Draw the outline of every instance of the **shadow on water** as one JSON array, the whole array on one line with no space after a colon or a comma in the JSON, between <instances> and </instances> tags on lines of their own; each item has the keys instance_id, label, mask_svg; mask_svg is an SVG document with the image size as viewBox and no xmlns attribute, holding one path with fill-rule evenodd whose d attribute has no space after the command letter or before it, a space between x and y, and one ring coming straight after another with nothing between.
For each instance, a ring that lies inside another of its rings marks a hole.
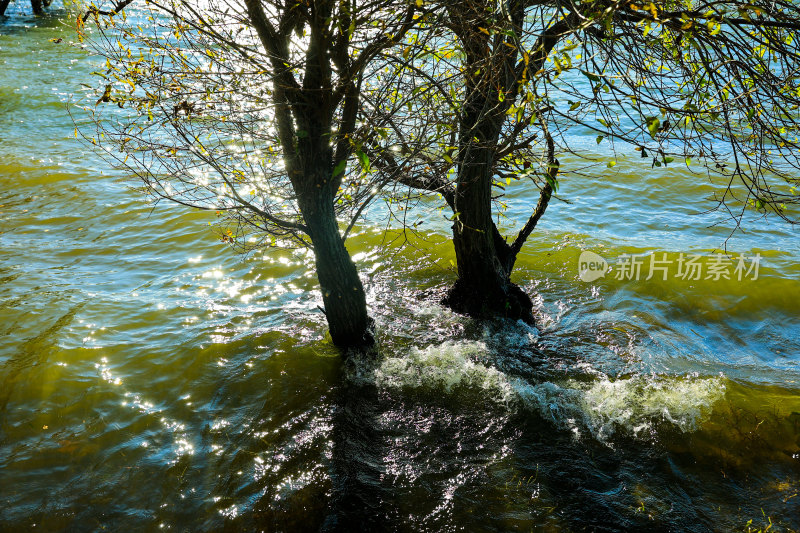
<instances>
[{"instance_id":1,"label":"shadow on water","mask_svg":"<svg viewBox=\"0 0 800 533\"><path fill-rule=\"evenodd\" d=\"M21 345L16 353L4 361L0 367L0 412L5 412L14 389L23 378L29 367L46 363L46 357L52 352L51 348L55 338L61 330L72 323L75 317L87 302L80 302L72 307L49 327L34 337L28 339ZM4 282L13 281L16 277L10 276L0 280L0 288ZM0 427L5 426L4 421Z\"/></svg>"},{"instance_id":2,"label":"shadow on water","mask_svg":"<svg viewBox=\"0 0 800 533\"><path fill-rule=\"evenodd\" d=\"M330 468L331 494L326 518L320 530L329 532L368 531L382 531L391 529L389 525L398 523L398 518L391 505L391 487L385 484L386 479L384 459L386 455L385 429L381 423L381 404L377 387L350 383L344 383L335 391L336 405L332 419L331 439L332 443Z\"/></svg>"}]
</instances>

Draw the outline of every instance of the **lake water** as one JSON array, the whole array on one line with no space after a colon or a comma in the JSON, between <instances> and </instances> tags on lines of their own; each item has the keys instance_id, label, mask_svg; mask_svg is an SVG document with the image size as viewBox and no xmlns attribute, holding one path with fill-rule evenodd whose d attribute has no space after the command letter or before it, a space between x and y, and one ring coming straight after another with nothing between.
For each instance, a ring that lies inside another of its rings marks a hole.
<instances>
[{"instance_id":1,"label":"lake water","mask_svg":"<svg viewBox=\"0 0 800 533\"><path fill-rule=\"evenodd\" d=\"M797 229L777 220L746 216L743 230L727 240L730 280L703 279L732 230L720 213L704 214L719 187L684 166L655 169L635 158L587 175L572 174L566 158L560 195L572 203L554 202L526 247L514 279L535 297L537 329L511 323L482 323L456 315L437 305L437 297L454 279L447 222L431 214L427 233L402 247L378 225L364 227L347 243L363 276L378 329L378 357L343 362L328 341L310 256L277 250L241 257L231 252L208 227L211 216L164 204L154 206L128 187L135 184L76 141L67 105L90 79L93 61L69 44L75 34L57 18L33 20L19 3L0 26L0 531L309 531L317 529L416 531L731 531L772 525L774 531L800 530L800 243ZM604 278L585 283L577 277L580 251L593 250L616 268ZM698 281L677 278L679 254L698 254L705 270ZM615 279L623 254L644 254L641 279ZM521 225L535 197L514 192L507 226ZM760 257L759 272L735 274L739 255ZM652 253L668 270L646 281ZM595 136L588 134L575 145L592 147Z\"/></svg>"}]
</instances>

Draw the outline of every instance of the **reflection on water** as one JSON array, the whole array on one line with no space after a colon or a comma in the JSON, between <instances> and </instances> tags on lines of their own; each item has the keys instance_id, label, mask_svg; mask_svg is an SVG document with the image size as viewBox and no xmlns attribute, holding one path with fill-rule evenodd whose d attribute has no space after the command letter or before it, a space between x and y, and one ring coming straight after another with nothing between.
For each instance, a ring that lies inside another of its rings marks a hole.
<instances>
[{"instance_id":1,"label":"reflection on water","mask_svg":"<svg viewBox=\"0 0 800 533\"><path fill-rule=\"evenodd\" d=\"M796 230L762 220L730 241L731 251L765 257L759 280L747 282L578 280L577 257L586 248L612 259L626 253L712 253L728 234L707 226L716 219L686 216L701 209L710 186L679 170L657 173L620 163L622 173L590 183L565 176L562 193L574 203L554 205L521 258L517 280L535 295L538 328L506 323L477 323L444 310L435 302L452 278L452 254L444 222L398 251L377 227L365 227L347 242L365 279L378 328L378 350L343 363L324 336L325 326L309 254L275 250L237 258L208 230L209 216L164 205L150 206L127 188L128 181L73 141L74 128L63 107L92 67L77 50L49 41L72 34L55 20L35 24L17 12L0 24L0 479L3 530L249 530L547 531L614 530L741 531L749 521L778 530L800 529L800 346L797 341L800 282ZM509 225L526 215L512 206Z\"/></svg>"}]
</instances>

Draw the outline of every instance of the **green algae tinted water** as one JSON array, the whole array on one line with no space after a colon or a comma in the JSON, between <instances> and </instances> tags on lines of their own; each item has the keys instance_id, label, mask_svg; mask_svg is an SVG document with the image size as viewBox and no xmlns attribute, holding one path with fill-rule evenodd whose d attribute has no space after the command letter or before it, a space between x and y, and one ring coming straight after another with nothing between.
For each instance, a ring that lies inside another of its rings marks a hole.
<instances>
[{"instance_id":1,"label":"green algae tinted water","mask_svg":"<svg viewBox=\"0 0 800 533\"><path fill-rule=\"evenodd\" d=\"M309 255L277 250L238 258L210 232L208 216L164 204L153 206L127 187L135 184L76 142L66 103L77 98L95 65L69 43L74 34L57 19L32 20L18 4L0 26L0 531L309 531L318 529L414 531L733 531L772 525L772 531L800 530L800 247L796 228L752 214L733 238L722 214L705 214L716 186L685 168L653 169L632 158L600 176L565 174L560 194L572 203L554 202L521 258L515 280L535 297L538 329L507 323L480 323L449 313L435 299L453 279L453 254L440 213L427 214L429 230L401 249L376 226L366 225L347 243L364 277L378 330L379 357L343 363L324 336L325 326ZM706 270L725 244L731 255L727 279L680 279L679 260L696 254ZM579 280L578 259L583 250L592 250L616 269L591 283ZM520 226L534 198L520 190L512 200L506 227ZM640 279L616 279L627 253L644 257ZM735 275L738 256L760 257L759 270ZM646 281L651 255L668 266ZM592 147L595 136L577 137L576 147Z\"/></svg>"}]
</instances>

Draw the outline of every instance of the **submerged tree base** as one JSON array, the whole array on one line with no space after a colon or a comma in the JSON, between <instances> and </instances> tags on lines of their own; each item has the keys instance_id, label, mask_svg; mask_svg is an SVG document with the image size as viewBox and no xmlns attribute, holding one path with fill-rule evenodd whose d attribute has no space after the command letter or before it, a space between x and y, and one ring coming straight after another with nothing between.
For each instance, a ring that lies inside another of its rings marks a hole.
<instances>
[{"instance_id":1,"label":"submerged tree base","mask_svg":"<svg viewBox=\"0 0 800 533\"><path fill-rule=\"evenodd\" d=\"M375 323L374 318L367 316L367 327L359 332L353 330L347 331L335 330L332 326L328 331L328 339L339 351L342 356L346 358L355 352L369 351L376 345L375 330ZM331 320L327 313L323 310L327 318L330 326ZM338 322L335 318L333 322Z\"/></svg>"},{"instance_id":2,"label":"submerged tree base","mask_svg":"<svg viewBox=\"0 0 800 533\"><path fill-rule=\"evenodd\" d=\"M532 326L536 324L532 312L533 304L529 295L517 285L509 281L502 287L497 286L492 289L485 284L466 283L463 279L458 279L454 285L449 289L442 300L442 304L458 313L477 318L506 318L514 320L520 320Z\"/></svg>"},{"instance_id":3,"label":"submerged tree base","mask_svg":"<svg viewBox=\"0 0 800 533\"><path fill-rule=\"evenodd\" d=\"M345 348L345 353L352 349L359 350L368 350L374 347L376 343L375 336L375 320L371 317L367 317L367 328L358 338L353 338L347 342L339 345Z\"/></svg>"}]
</instances>

